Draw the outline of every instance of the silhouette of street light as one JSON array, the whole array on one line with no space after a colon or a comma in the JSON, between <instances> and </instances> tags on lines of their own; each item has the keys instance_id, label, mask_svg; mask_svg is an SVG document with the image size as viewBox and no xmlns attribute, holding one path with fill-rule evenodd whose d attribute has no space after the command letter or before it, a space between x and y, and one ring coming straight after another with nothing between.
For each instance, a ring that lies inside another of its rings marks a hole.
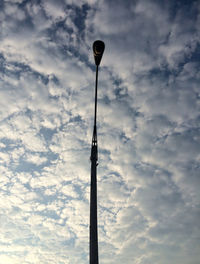
<instances>
[{"instance_id":1,"label":"silhouette of street light","mask_svg":"<svg viewBox=\"0 0 200 264\"><path fill-rule=\"evenodd\" d=\"M96 121L97 113L97 98L98 76L98 68L100 64L105 47L105 43L99 40L98 40L93 43L93 48L94 58L96 66L96 72L95 93L95 101L94 120L93 135L92 139L91 154L91 181L90 202L90 264L98 264L98 235L97 214L97 179L96 175L98 162L98 156L97 135Z\"/></svg>"},{"instance_id":2,"label":"silhouette of street light","mask_svg":"<svg viewBox=\"0 0 200 264\"><path fill-rule=\"evenodd\" d=\"M105 47L105 46L104 42L103 42L99 40L98 40L94 42L93 45L93 50L95 62L96 66L99 66L100 63L102 58Z\"/></svg>"}]
</instances>

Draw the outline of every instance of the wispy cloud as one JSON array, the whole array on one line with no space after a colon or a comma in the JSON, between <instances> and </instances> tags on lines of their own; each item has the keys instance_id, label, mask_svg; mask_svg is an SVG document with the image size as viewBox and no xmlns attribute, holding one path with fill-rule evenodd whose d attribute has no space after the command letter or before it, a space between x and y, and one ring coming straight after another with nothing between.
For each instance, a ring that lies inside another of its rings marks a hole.
<instances>
[{"instance_id":1,"label":"wispy cloud","mask_svg":"<svg viewBox=\"0 0 200 264\"><path fill-rule=\"evenodd\" d=\"M16 1L2 1L0 11L0 88L0 216L1 220L0 241L0 263L88 263L89 237L90 146L93 121L94 67L91 45L96 38L105 41L106 47L99 74L98 129L99 155L98 178L98 209L100 262L109 263L187 263L196 264L199 260L199 164L200 160L199 127L199 7L198 2L178 3L167 1L161 5L158 1L85 1Z\"/></svg>"}]
</instances>

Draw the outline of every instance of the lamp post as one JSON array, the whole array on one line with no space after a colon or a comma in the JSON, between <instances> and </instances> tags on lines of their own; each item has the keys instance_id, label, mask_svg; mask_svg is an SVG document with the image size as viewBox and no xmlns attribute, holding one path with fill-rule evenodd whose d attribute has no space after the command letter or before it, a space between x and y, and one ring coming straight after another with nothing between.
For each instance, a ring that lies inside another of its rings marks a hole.
<instances>
[{"instance_id":1,"label":"lamp post","mask_svg":"<svg viewBox=\"0 0 200 264\"><path fill-rule=\"evenodd\" d=\"M97 215L97 179L96 172L97 174L98 156L97 135L96 118L97 120L97 98L98 76L98 70L104 50L105 46L104 42L98 40L93 43L93 48L94 58L96 66L96 72L95 93L95 99L94 120L93 135L92 139L91 154L91 180L90 201L90 264L97 264L99 263L98 258L98 236Z\"/></svg>"}]
</instances>

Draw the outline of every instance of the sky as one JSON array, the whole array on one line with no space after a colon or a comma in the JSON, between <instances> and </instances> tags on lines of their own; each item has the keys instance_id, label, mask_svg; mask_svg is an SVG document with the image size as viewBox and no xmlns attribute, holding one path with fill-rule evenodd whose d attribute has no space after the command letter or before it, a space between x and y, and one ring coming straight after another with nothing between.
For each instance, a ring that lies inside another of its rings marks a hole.
<instances>
[{"instance_id":1,"label":"sky","mask_svg":"<svg viewBox=\"0 0 200 264\"><path fill-rule=\"evenodd\" d=\"M93 42L99 39L105 42L105 50L99 70L98 105L98 116L97 120L99 157L98 174L98 208L99 262L103 264L199 264L200 258L200 107L200 2L191 0L56 0L0 0L0 260L0 264L87 264L89 257L89 206L90 184L90 150L92 138L94 103L95 66L92 51Z\"/></svg>"}]
</instances>

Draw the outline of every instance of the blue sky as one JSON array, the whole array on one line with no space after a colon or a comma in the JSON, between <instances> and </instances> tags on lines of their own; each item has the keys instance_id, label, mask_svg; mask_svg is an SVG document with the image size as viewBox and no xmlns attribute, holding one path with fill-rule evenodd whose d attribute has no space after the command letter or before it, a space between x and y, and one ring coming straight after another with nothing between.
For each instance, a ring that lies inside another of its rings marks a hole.
<instances>
[{"instance_id":1,"label":"blue sky","mask_svg":"<svg viewBox=\"0 0 200 264\"><path fill-rule=\"evenodd\" d=\"M105 43L105 51L101 64L99 76L98 111L98 136L99 152L98 185L99 251L100 263L109 264L169 264L173 263L190 264L199 264L200 254L199 246L200 242L200 191L200 92L199 88L200 68L200 1L114 0L34 0L1 0L0 5L0 223L0 264L72 264L88 263L89 235L90 150L93 124L95 71L92 47L94 41L101 38Z\"/></svg>"}]
</instances>

